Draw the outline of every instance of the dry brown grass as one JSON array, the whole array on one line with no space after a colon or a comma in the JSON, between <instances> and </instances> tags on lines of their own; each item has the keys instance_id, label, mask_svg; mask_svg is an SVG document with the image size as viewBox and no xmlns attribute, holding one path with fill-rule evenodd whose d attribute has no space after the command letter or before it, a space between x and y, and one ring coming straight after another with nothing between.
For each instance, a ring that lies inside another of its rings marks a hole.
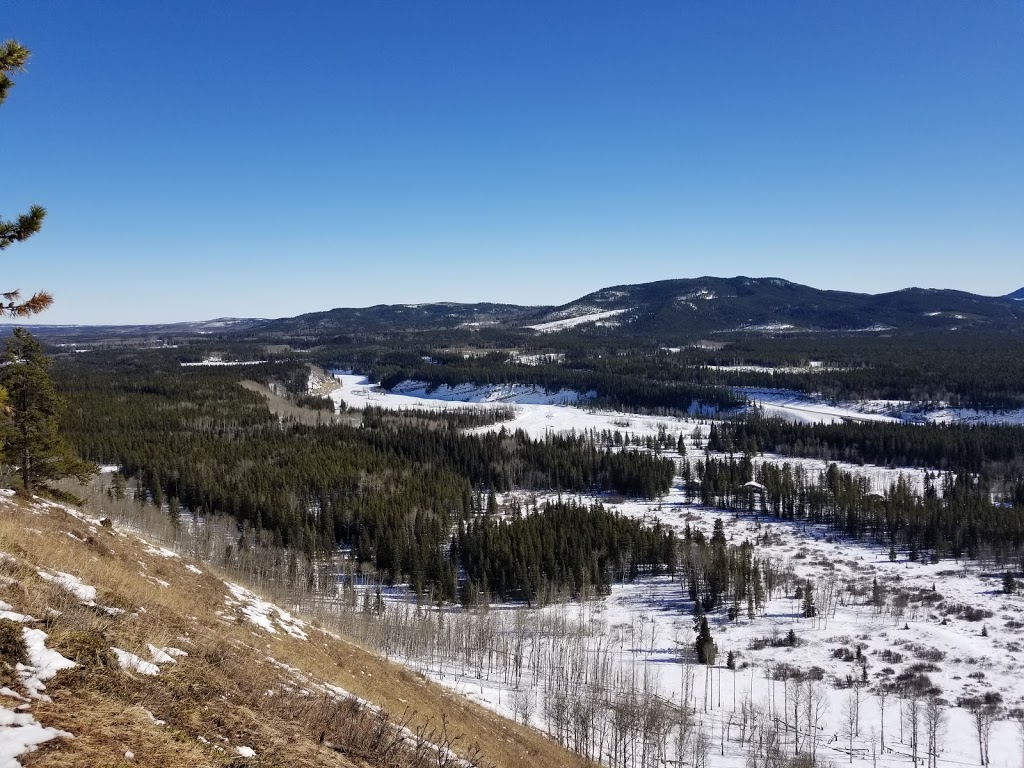
<instances>
[{"instance_id":1,"label":"dry brown grass","mask_svg":"<svg viewBox=\"0 0 1024 768\"><path fill-rule=\"evenodd\" d=\"M36 625L49 634L48 645L79 664L46 684L53 703L33 702L32 712L41 723L71 732L76 738L51 742L22 760L28 766L275 766L389 766L418 768L438 761L432 749L397 737L396 725L402 725L425 741L451 743L463 757L478 750L483 766L587 766L538 732L506 720L350 642L311 628L306 641L263 631L226 606L227 590L221 577L204 564L201 575L188 571L183 560L151 554L137 537L90 524L55 508L5 499L0 504L0 551L13 556L0 564L0 598L37 619ZM110 649L113 645L148 659L147 644L179 647L189 654L154 677L122 671ZM70 573L97 589L96 607L86 605L62 587L39 578L38 569ZM383 715L324 692L322 683L331 683L382 708ZM253 747L258 757L246 759L235 752L237 745ZM273 660L301 670L298 676Z\"/></svg>"}]
</instances>

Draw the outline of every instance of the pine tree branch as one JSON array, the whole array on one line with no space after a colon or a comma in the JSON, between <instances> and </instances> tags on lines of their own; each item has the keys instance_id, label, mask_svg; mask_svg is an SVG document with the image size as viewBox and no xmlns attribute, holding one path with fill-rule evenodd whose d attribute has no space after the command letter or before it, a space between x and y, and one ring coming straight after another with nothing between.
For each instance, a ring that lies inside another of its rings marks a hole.
<instances>
[{"instance_id":1,"label":"pine tree branch","mask_svg":"<svg viewBox=\"0 0 1024 768\"><path fill-rule=\"evenodd\" d=\"M30 51L13 40L8 40L0 45L0 105L4 102L10 89L13 85L13 81L7 73L18 71L24 71L26 63L30 55Z\"/></svg>"},{"instance_id":2,"label":"pine tree branch","mask_svg":"<svg viewBox=\"0 0 1024 768\"><path fill-rule=\"evenodd\" d=\"M16 221L5 221L0 218L0 250L5 249L15 242L24 241L40 230L47 211L41 206L36 205L31 207L28 213L20 215Z\"/></svg>"},{"instance_id":3,"label":"pine tree branch","mask_svg":"<svg viewBox=\"0 0 1024 768\"><path fill-rule=\"evenodd\" d=\"M24 317L40 313L53 303L52 295L46 292L38 292L25 302L19 303L15 301L21 294L16 290L2 294L8 300L7 304L0 303L0 317Z\"/></svg>"}]
</instances>

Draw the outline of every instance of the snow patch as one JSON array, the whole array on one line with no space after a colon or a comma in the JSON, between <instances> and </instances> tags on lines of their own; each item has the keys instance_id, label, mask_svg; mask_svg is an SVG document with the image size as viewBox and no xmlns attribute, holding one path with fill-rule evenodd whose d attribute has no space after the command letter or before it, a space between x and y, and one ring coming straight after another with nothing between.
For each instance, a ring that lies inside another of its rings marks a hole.
<instances>
[{"instance_id":1,"label":"snow patch","mask_svg":"<svg viewBox=\"0 0 1024 768\"><path fill-rule=\"evenodd\" d=\"M162 547L146 546L145 552L148 554L165 558L177 558L180 556L171 550Z\"/></svg>"},{"instance_id":2,"label":"snow patch","mask_svg":"<svg viewBox=\"0 0 1024 768\"><path fill-rule=\"evenodd\" d=\"M306 624L283 609L269 602L262 600L253 593L236 584L225 582L232 596L225 601L229 606L239 608L244 616L251 622L271 634L277 634L278 627L291 637L302 640L306 640L308 636L305 630Z\"/></svg>"},{"instance_id":3,"label":"snow patch","mask_svg":"<svg viewBox=\"0 0 1024 768\"><path fill-rule=\"evenodd\" d=\"M626 309L621 309L601 311L560 319L528 326L525 327L543 333L553 332L570 328L580 325L608 319L622 314L631 311L631 307Z\"/></svg>"},{"instance_id":4,"label":"snow patch","mask_svg":"<svg viewBox=\"0 0 1024 768\"><path fill-rule=\"evenodd\" d=\"M37 570L38 575L45 580L56 584L72 594L82 602L88 605L95 605L95 601L97 594L96 588L85 584L76 577L70 574L59 572L52 574L42 570Z\"/></svg>"},{"instance_id":5,"label":"snow patch","mask_svg":"<svg viewBox=\"0 0 1024 768\"><path fill-rule=\"evenodd\" d=\"M36 750L39 745L57 738L73 738L70 733L41 725L31 714L13 711L0 706L0 768L16 768L22 764L16 759L20 756Z\"/></svg>"},{"instance_id":6,"label":"snow patch","mask_svg":"<svg viewBox=\"0 0 1024 768\"><path fill-rule=\"evenodd\" d=\"M77 666L74 662L64 657L58 652L46 647L47 634L39 629L23 628L23 636L28 664L16 663L16 670L23 685L30 697L47 701L48 697L40 693L46 689L45 682L55 676L59 671Z\"/></svg>"},{"instance_id":7,"label":"snow patch","mask_svg":"<svg viewBox=\"0 0 1024 768\"><path fill-rule=\"evenodd\" d=\"M175 658L162 649L157 647L152 644L147 644L152 662L156 664L172 664L176 663Z\"/></svg>"},{"instance_id":8,"label":"snow patch","mask_svg":"<svg viewBox=\"0 0 1024 768\"><path fill-rule=\"evenodd\" d=\"M159 674L159 668L156 664L146 661L138 656L122 649L115 647L111 647L111 651L116 655L119 664L122 669L133 671L149 676L155 676Z\"/></svg>"}]
</instances>

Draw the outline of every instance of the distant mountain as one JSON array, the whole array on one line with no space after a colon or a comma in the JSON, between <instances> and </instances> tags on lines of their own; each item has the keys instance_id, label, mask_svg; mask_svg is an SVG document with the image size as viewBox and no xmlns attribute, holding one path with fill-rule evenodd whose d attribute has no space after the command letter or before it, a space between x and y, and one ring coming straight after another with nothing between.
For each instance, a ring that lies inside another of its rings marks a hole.
<instances>
[{"instance_id":1,"label":"distant mountain","mask_svg":"<svg viewBox=\"0 0 1024 768\"><path fill-rule=\"evenodd\" d=\"M477 329L487 327L515 325L550 309L549 307L530 307L515 305L483 303L467 304L443 302L439 303L380 305L363 308L340 308L263 322L251 327L252 332L261 334L276 333L321 335L327 333L405 331L463 328Z\"/></svg>"},{"instance_id":2,"label":"distant mountain","mask_svg":"<svg viewBox=\"0 0 1024 768\"><path fill-rule=\"evenodd\" d=\"M484 303L436 303L379 305L362 308L339 308L273 320L225 318L203 322L140 326L35 326L35 332L72 339L85 336L102 338L201 335L267 342L277 339L320 341L337 335L433 331L502 331L518 337L526 333L635 338L671 344L712 334L739 333L783 334L817 332L882 334L961 329L1024 330L1024 288L1004 297L987 297L954 290L911 288L879 295L817 289L778 278L702 277L607 287L558 307Z\"/></svg>"},{"instance_id":3,"label":"distant mountain","mask_svg":"<svg viewBox=\"0 0 1024 768\"><path fill-rule=\"evenodd\" d=\"M813 331L874 333L959 328L978 326L1024 328L1024 308L1009 297L993 298L952 290L911 288L877 295L816 289L777 278L739 278L702 277L605 288L554 309L538 318L533 327L548 331L560 330L559 321L578 330L591 326L617 328L622 332L658 338L679 334L736 332L791 333Z\"/></svg>"},{"instance_id":4,"label":"distant mountain","mask_svg":"<svg viewBox=\"0 0 1024 768\"><path fill-rule=\"evenodd\" d=\"M73 338L81 336L111 338L149 336L156 337L198 334L202 335L244 331L268 322L264 319L254 318L220 318L212 320L158 324L110 325L22 325L37 336L59 336L63 338Z\"/></svg>"}]
</instances>

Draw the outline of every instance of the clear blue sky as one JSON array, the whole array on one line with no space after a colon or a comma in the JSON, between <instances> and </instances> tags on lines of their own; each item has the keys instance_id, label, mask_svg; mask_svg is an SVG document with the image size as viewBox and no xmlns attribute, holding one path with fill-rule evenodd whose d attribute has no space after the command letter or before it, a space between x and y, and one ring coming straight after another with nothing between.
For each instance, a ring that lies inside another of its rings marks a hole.
<instances>
[{"instance_id":1,"label":"clear blue sky","mask_svg":"<svg viewBox=\"0 0 1024 768\"><path fill-rule=\"evenodd\" d=\"M821 287L879 292L917 284L1001 295L1024 285L1024 5L1016 0L934 0L597 2L381 1L148 0L144 2L0 0L0 38L14 37L35 54L0 111L0 215L9 218L37 202L51 211L42 233L2 254L3 288L50 289L58 300L40 323L152 322L232 316L281 316L339 306L444 300L561 303L606 285L700 275L774 275Z\"/></svg>"}]
</instances>

